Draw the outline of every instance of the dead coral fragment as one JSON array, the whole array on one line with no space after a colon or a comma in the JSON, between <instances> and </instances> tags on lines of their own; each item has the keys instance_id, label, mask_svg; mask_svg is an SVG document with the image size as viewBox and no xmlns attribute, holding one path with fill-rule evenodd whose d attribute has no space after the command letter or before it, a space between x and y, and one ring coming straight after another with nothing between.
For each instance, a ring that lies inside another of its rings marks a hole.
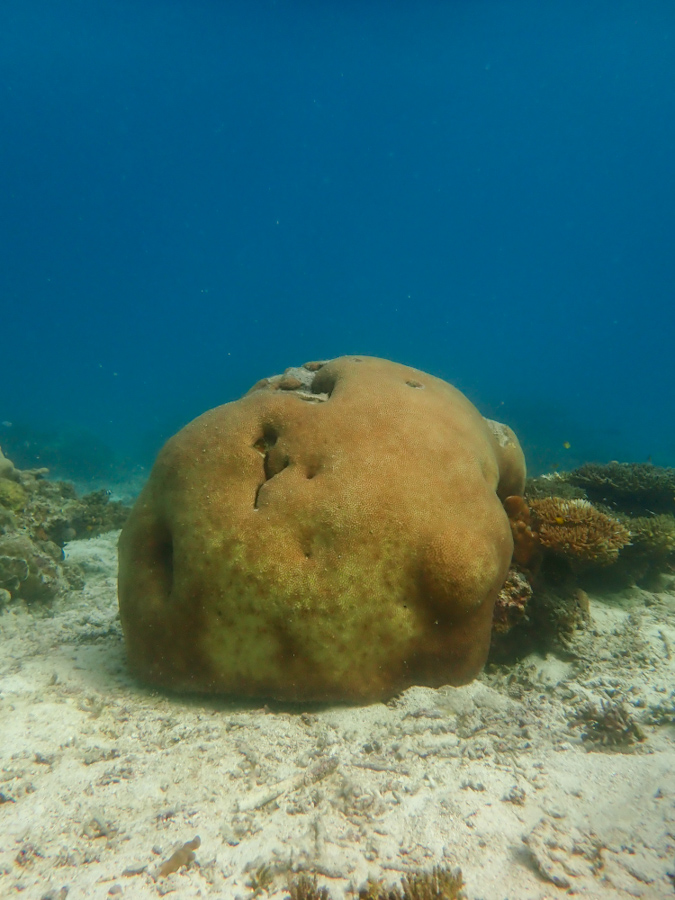
<instances>
[{"instance_id":1,"label":"dead coral fragment","mask_svg":"<svg viewBox=\"0 0 675 900\"><path fill-rule=\"evenodd\" d=\"M509 571L506 581L499 594L496 601L493 616L493 630L498 634L505 634L526 617L527 606L533 592L530 584L525 576L514 568Z\"/></svg>"},{"instance_id":2,"label":"dead coral fragment","mask_svg":"<svg viewBox=\"0 0 675 900\"><path fill-rule=\"evenodd\" d=\"M366 888L358 893L359 900L465 900L466 896L462 890L463 882L461 870L457 867L452 869L438 865L430 872L414 872L401 878L401 887L386 888L381 882L369 882Z\"/></svg>"},{"instance_id":3,"label":"dead coral fragment","mask_svg":"<svg viewBox=\"0 0 675 900\"><path fill-rule=\"evenodd\" d=\"M158 871L158 878L166 877L171 874L178 871L180 868L189 866L195 859L195 852L202 843L198 835L194 839L184 844L175 851L170 858L161 865Z\"/></svg>"},{"instance_id":4,"label":"dead coral fragment","mask_svg":"<svg viewBox=\"0 0 675 900\"><path fill-rule=\"evenodd\" d=\"M603 566L615 562L622 547L630 543L630 531L616 519L599 511L588 500L568 500L552 497L531 501L530 506L534 528L538 534L542 546L574 563L589 563Z\"/></svg>"},{"instance_id":5,"label":"dead coral fragment","mask_svg":"<svg viewBox=\"0 0 675 900\"><path fill-rule=\"evenodd\" d=\"M622 703L602 701L600 707L590 702L584 705L570 724L571 728L582 727L581 738L584 742L603 747L614 747L629 746L635 743L645 740L645 735Z\"/></svg>"},{"instance_id":6,"label":"dead coral fragment","mask_svg":"<svg viewBox=\"0 0 675 900\"><path fill-rule=\"evenodd\" d=\"M251 897L257 897L263 892L267 893L273 881L273 872L269 865L261 865L251 874L247 883L247 887L253 891Z\"/></svg>"}]
</instances>

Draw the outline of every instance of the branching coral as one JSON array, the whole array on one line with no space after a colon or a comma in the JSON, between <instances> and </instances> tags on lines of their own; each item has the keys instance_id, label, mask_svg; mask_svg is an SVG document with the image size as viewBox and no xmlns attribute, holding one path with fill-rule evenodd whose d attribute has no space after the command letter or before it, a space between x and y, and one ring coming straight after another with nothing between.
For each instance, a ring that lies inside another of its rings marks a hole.
<instances>
[{"instance_id":1,"label":"branching coral","mask_svg":"<svg viewBox=\"0 0 675 900\"><path fill-rule=\"evenodd\" d=\"M605 465L587 464L562 476L566 482L583 489L591 501L605 503L618 510L636 515L648 513L675 512L675 469L658 467L650 464L632 464L612 462Z\"/></svg>"},{"instance_id":2,"label":"branching coral","mask_svg":"<svg viewBox=\"0 0 675 900\"><path fill-rule=\"evenodd\" d=\"M616 519L600 511L586 500L565 500L555 497L530 501L533 529L537 533L542 546L574 563L608 565L615 561L622 547L630 543L630 531Z\"/></svg>"},{"instance_id":3,"label":"branching coral","mask_svg":"<svg viewBox=\"0 0 675 900\"><path fill-rule=\"evenodd\" d=\"M630 517L621 515L620 520L631 532L631 544L621 551L619 563L613 570L613 575L619 577L622 582L630 584L636 583L646 587L651 585L651 589L655 589L661 574L673 570L675 566L675 517L666 513L659 515Z\"/></svg>"},{"instance_id":4,"label":"branching coral","mask_svg":"<svg viewBox=\"0 0 675 900\"><path fill-rule=\"evenodd\" d=\"M631 554L658 561L665 561L670 557L675 556L675 517L667 513L655 516L647 517L624 518L624 524L630 528L632 545Z\"/></svg>"}]
</instances>

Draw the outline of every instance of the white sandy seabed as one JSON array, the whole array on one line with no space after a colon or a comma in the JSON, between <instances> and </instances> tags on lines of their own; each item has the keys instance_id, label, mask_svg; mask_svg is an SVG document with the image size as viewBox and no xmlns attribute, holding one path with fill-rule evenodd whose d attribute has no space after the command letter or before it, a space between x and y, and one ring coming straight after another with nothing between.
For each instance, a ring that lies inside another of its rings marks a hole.
<instances>
[{"instance_id":1,"label":"white sandy seabed","mask_svg":"<svg viewBox=\"0 0 675 900\"><path fill-rule=\"evenodd\" d=\"M635 588L606 597L591 597L591 624L582 653L567 660L531 656L508 672L487 674L466 688L412 688L387 704L300 710L163 694L138 685L127 672L116 602L116 533L68 545L67 558L84 571L86 587L61 599L47 615L10 607L0 619L0 896L55 900L87 898L216 898L285 897L292 872L311 871L337 900L376 877L391 885L411 870L460 866L468 900L541 900L578 894L591 898L675 898L675 648L675 579L657 594ZM627 748L608 748L582 740L583 728L574 717L590 703L623 703L645 736ZM175 850L198 835L201 841L192 864L162 878L158 871Z\"/></svg>"}]
</instances>

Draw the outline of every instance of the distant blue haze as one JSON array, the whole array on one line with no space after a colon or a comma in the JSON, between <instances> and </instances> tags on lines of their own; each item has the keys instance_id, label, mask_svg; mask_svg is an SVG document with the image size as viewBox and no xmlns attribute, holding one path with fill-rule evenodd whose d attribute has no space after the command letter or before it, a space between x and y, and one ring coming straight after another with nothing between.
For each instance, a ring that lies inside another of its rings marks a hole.
<instances>
[{"instance_id":1,"label":"distant blue haze","mask_svg":"<svg viewBox=\"0 0 675 900\"><path fill-rule=\"evenodd\" d=\"M2 387L0 441L28 464L44 442L71 434L95 455L147 464L165 437L210 406L236 398L258 379L304 361L355 352L392 358L446 378L466 392L482 411L516 427L534 470L613 458L675 465L675 9L673 0L508 0L360 0L170 0L4 0L0 6L0 275Z\"/></svg>"}]
</instances>

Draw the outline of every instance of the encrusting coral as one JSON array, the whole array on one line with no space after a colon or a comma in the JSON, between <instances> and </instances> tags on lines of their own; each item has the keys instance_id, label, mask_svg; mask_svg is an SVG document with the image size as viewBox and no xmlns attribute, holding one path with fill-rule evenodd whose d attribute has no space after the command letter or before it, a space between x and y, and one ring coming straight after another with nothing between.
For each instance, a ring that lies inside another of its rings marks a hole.
<instances>
[{"instance_id":1,"label":"encrusting coral","mask_svg":"<svg viewBox=\"0 0 675 900\"><path fill-rule=\"evenodd\" d=\"M620 521L602 512L586 500L566 500L554 497L529 501L529 506L535 531L542 546L576 564L608 565L615 562L622 547L630 543L630 532Z\"/></svg>"},{"instance_id":2,"label":"encrusting coral","mask_svg":"<svg viewBox=\"0 0 675 900\"><path fill-rule=\"evenodd\" d=\"M525 466L521 448L509 428L486 420L459 391L438 378L389 361L365 357L344 357L325 363L310 363L259 383L241 399L205 413L171 439L161 453L120 537L119 608L132 670L143 679L175 689L209 691L292 700L367 700L388 697L412 684L466 683L479 673L488 653L494 602L508 572L514 543L501 500L524 491Z\"/></svg>"}]
</instances>

